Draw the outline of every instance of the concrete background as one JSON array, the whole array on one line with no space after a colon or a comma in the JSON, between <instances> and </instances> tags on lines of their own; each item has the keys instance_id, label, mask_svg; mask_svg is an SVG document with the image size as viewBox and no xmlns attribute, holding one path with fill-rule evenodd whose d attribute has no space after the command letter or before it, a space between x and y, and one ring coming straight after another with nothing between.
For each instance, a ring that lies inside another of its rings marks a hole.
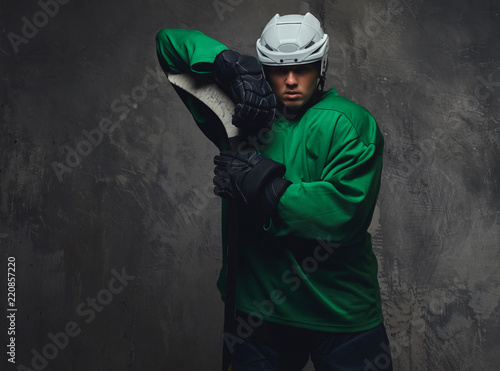
<instances>
[{"instance_id":1,"label":"concrete background","mask_svg":"<svg viewBox=\"0 0 500 371\"><path fill-rule=\"evenodd\" d=\"M199 29L240 52L254 54L254 43L264 25L277 12L284 14L310 10L322 19L331 38L330 65L327 86L367 107L377 119L386 138L385 165L378 208L371 228L380 265L380 279L387 324L396 370L500 370L500 264L500 159L500 2L471 0L311 1L185 0L21 2L2 0L0 4L1 32L0 253L2 349L9 349L9 328L14 329L15 363L2 351L1 370L219 370L223 307L214 284L221 264L219 202L211 193L212 158L216 148L200 133L158 67L153 36L162 28ZM8 320L7 286L9 257L15 259L15 322Z\"/></svg>"}]
</instances>

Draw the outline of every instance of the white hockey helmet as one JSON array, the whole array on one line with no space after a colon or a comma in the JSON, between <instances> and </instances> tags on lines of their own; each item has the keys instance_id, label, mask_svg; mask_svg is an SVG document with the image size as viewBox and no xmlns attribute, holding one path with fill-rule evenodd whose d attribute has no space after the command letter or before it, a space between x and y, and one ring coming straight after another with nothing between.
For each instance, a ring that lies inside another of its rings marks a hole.
<instances>
[{"instance_id":1,"label":"white hockey helmet","mask_svg":"<svg viewBox=\"0 0 500 371\"><path fill-rule=\"evenodd\" d=\"M308 12L304 15L293 14L281 16L277 13L265 27L260 38L257 41L256 46L258 58L262 65L267 66L281 66L313 63L311 62L321 61L320 76L325 79L328 59L327 54L329 47L329 39L327 34L322 30L320 22L315 16Z\"/></svg>"}]
</instances>

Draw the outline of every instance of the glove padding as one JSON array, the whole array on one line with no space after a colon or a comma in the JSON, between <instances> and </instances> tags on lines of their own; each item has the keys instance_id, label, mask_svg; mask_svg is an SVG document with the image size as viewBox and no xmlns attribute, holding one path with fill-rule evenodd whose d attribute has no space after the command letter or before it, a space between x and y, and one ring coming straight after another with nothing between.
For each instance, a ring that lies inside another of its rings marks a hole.
<instances>
[{"instance_id":1,"label":"glove padding","mask_svg":"<svg viewBox=\"0 0 500 371\"><path fill-rule=\"evenodd\" d=\"M213 180L215 186L214 193L219 196L230 199L238 200L242 200L248 205L255 208L262 213L265 218L269 218L272 214L280 198L291 182L282 178L286 170L285 165L262 156L251 150L244 151L224 151L214 157L215 169L215 176Z\"/></svg>"},{"instance_id":2,"label":"glove padding","mask_svg":"<svg viewBox=\"0 0 500 371\"><path fill-rule=\"evenodd\" d=\"M230 88L230 92L236 104L232 120L233 125L237 127L252 130L268 127L275 117L276 111L277 100L270 86L264 76L260 65L256 58L246 55L241 55L237 52L230 50L226 50L218 54L214 62L214 74L224 85Z\"/></svg>"}]
</instances>

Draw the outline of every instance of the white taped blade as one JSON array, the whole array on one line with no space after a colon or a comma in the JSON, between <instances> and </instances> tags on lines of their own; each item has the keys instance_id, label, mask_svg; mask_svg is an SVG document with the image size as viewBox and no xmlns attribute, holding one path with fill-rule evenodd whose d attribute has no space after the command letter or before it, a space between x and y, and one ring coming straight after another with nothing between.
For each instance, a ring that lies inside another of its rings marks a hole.
<instances>
[{"instance_id":1,"label":"white taped blade","mask_svg":"<svg viewBox=\"0 0 500 371\"><path fill-rule=\"evenodd\" d=\"M168 80L174 85L186 91L202 102L214 112L223 124L227 134L228 138L236 137L239 133L239 129L232 124L232 116L234 111L235 105L234 103L211 78L201 75L194 75L185 73L181 74L176 74L170 73L168 76Z\"/></svg>"}]
</instances>

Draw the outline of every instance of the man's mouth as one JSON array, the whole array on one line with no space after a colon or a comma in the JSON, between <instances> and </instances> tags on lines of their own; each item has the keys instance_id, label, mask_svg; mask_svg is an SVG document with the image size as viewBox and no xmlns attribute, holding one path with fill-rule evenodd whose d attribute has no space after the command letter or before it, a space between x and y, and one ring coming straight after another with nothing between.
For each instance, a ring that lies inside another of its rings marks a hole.
<instances>
[{"instance_id":1,"label":"man's mouth","mask_svg":"<svg viewBox=\"0 0 500 371\"><path fill-rule=\"evenodd\" d=\"M288 99L296 99L300 97L301 93L300 93L296 91L287 91L284 93L284 97Z\"/></svg>"}]
</instances>

